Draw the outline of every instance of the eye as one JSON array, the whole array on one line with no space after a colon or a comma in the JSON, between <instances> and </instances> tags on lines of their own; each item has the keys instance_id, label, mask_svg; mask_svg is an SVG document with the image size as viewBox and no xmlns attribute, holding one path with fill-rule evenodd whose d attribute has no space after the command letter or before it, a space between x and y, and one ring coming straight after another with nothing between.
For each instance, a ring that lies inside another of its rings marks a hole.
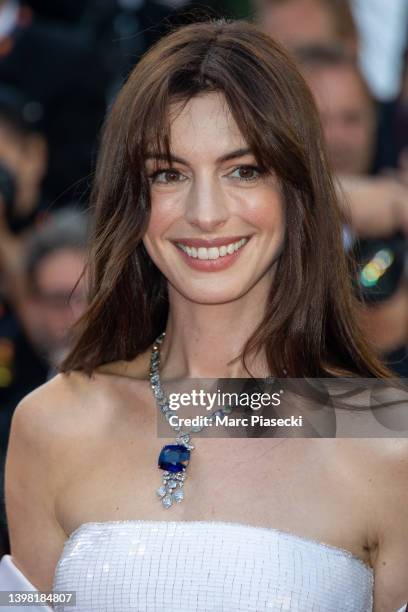
<instances>
[{"instance_id":1,"label":"eye","mask_svg":"<svg viewBox=\"0 0 408 612\"><path fill-rule=\"evenodd\" d=\"M245 181L254 181L260 177L261 173L258 167L251 165L241 165L233 170L230 174L232 178Z\"/></svg>"},{"instance_id":2,"label":"eye","mask_svg":"<svg viewBox=\"0 0 408 612\"><path fill-rule=\"evenodd\" d=\"M159 169L149 175L149 178L152 183L170 184L184 181L186 177L183 176L180 172L176 170L171 168L165 169Z\"/></svg>"}]
</instances>

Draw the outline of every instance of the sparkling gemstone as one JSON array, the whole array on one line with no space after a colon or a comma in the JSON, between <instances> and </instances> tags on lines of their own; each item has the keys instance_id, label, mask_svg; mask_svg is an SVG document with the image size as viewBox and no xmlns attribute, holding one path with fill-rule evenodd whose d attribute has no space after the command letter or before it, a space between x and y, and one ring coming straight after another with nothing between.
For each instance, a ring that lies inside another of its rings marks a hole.
<instances>
[{"instance_id":1,"label":"sparkling gemstone","mask_svg":"<svg viewBox=\"0 0 408 612\"><path fill-rule=\"evenodd\" d=\"M190 438L190 435L188 434L181 434L177 439L178 442L183 442L181 443L189 442Z\"/></svg>"},{"instance_id":2,"label":"sparkling gemstone","mask_svg":"<svg viewBox=\"0 0 408 612\"><path fill-rule=\"evenodd\" d=\"M176 438L176 443L177 441L180 445L181 444L190 450L191 450L195 447L193 445L188 442L190 438L190 436L185 436L181 435Z\"/></svg>"},{"instance_id":3,"label":"sparkling gemstone","mask_svg":"<svg viewBox=\"0 0 408 612\"><path fill-rule=\"evenodd\" d=\"M176 481L172 480L168 480L167 485L168 488L172 489L176 487L177 485Z\"/></svg>"},{"instance_id":4,"label":"sparkling gemstone","mask_svg":"<svg viewBox=\"0 0 408 612\"><path fill-rule=\"evenodd\" d=\"M157 488L157 495L162 498L165 494L166 496L166 488L165 486L161 486L158 490Z\"/></svg>"},{"instance_id":5,"label":"sparkling gemstone","mask_svg":"<svg viewBox=\"0 0 408 612\"><path fill-rule=\"evenodd\" d=\"M173 502L171 494L167 494L169 495L165 495L162 499L163 506L167 508L171 506Z\"/></svg>"},{"instance_id":6,"label":"sparkling gemstone","mask_svg":"<svg viewBox=\"0 0 408 612\"><path fill-rule=\"evenodd\" d=\"M153 390L153 392L156 398L160 400L160 399L164 399L164 397L163 393L159 387L157 386L155 386Z\"/></svg>"},{"instance_id":7,"label":"sparkling gemstone","mask_svg":"<svg viewBox=\"0 0 408 612\"><path fill-rule=\"evenodd\" d=\"M184 497L184 490L181 488L179 488L172 494L175 501L177 502L181 502Z\"/></svg>"},{"instance_id":8,"label":"sparkling gemstone","mask_svg":"<svg viewBox=\"0 0 408 612\"><path fill-rule=\"evenodd\" d=\"M180 472L184 470L190 458L190 451L183 445L167 445L162 448L159 456L158 463L159 468L173 473L176 472Z\"/></svg>"}]
</instances>

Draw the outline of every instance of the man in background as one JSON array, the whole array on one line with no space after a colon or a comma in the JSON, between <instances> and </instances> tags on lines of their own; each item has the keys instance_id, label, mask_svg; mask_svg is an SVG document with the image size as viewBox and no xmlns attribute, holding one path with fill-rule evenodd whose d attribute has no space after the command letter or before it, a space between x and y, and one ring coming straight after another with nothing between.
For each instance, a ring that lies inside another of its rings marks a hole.
<instances>
[{"instance_id":1,"label":"man in background","mask_svg":"<svg viewBox=\"0 0 408 612\"><path fill-rule=\"evenodd\" d=\"M54 213L39 227L34 226L24 237L18 262L11 268L3 266L3 286L7 288L8 300L14 316L14 325L4 326L0 338L0 498L3 502L3 472L10 426L14 410L21 398L56 374L57 368L67 349L72 326L85 309L87 300L87 284L85 270L88 225L87 214L77 208L67 207ZM7 529L3 503L0 507L0 555L9 552Z\"/></svg>"},{"instance_id":2,"label":"man in background","mask_svg":"<svg viewBox=\"0 0 408 612\"><path fill-rule=\"evenodd\" d=\"M256 22L265 32L280 42L291 51L301 47L312 44L326 45L335 43L347 49L352 55L356 56L358 48L358 33L355 26L351 10L347 0L255 0Z\"/></svg>"},{"instance_id":3,"label":"man in background","mask_svg":"<svg viewBox=\"0 0 408 612\"><path fill-rule=\"evenodd\" d=\"M376 177L375 157L378 129L376 106L357 64L344 49L334 46L310 46L298 49L296 56L303 73L313 93L320 113L332 169L343 183L366 180L374 186L378 184L378 198L384 193L383 207L387 206L398 183L396 178ZM402 232L389 232L386 226L378 237L364 240L364 223L361 223L360 238L353 247L360 262L359 288L363 291L365 306L361 313L361 320L384 361L400 376L408 377L408 277L406 264L407 242ZM367 201L367 208L375 215L374 202ZM401 180L401 198L403 188Z\"/></svg>"},{"instance_id":4,"label":"man in background","mask_svg":"<svg viewBox=\"0 0 408 612\"><path fill-rule=\"evenodd\" d=\"M47 365L32 347L14 310L9 289L9 279L16 279L17 271L16 267L21 256L24 233L39 225L48 213L46 201L43 194L43 180L47 171L48 155L47 142L36 121L32 120L25 112L28 101L19 91L12 87L1 84L0 89L0 411L0 418L4 418L9 406L14 406L16 399L45 380Z\"/></svg>"},{"instance_id":5,"label":"man in background","mask_svg":"<svg viewBox=\"0 0 408 612\"><path fill-rule=\"evenodd\" d=\"M22 270L23 292L15 297L16 308L32 343L36 350L49 364L48 378L56 373L60 361L64 358L68 345L72 326L84 311L87 302L86 251L88 228L88 216L86 212L73 207L66 207L51 215L47 222L27 236L24 246L22 262Z\"/></svg>"},{"instance_id":6,"label":"man in background","mask_svg":"<svg viewBox=\"0 0 408 612\"><path fill-rule=\"evenodd\" d=\"M325 134L326 143L332 166L337 175L355 176L373 174L374 168L378 123L375 103L356 62L341 48L331 45L319 46L311 45L299 49L296 53L297 60L312 91L319 110Z\"/></svg>"}]
</instances>

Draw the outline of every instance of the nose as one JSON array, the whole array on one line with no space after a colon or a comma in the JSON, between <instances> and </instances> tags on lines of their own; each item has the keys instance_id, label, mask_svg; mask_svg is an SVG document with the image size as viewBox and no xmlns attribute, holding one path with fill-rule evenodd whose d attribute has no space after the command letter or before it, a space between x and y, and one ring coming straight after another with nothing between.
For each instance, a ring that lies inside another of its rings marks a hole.
<instances>
[{"instance_id":1,"label":"nose","mask_svg":"<svg viewBox=\"0 0 408 612\"><path fill-rule=\"evenodd\" d=\"M192 225L204 232L212 232L225 224L230 214L225 195L216 178L207 178L203 177L200 179L196 179L191 188L188 195L185 208L185 219Z\"/></svg>"}]
</instances>

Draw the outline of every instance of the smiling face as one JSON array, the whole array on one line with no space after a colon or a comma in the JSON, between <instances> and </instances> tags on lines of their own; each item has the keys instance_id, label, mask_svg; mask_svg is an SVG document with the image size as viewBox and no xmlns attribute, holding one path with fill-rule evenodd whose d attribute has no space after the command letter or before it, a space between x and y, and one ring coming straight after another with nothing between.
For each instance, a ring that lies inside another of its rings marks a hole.
<instances>
[{"instance_id":1,"label":"smiling face","mask_svg":"<svg viewBox=\"0 0 408 612\"><path fill-rule=\"evenodd\" d=\"M194 302L210 304L236 300L260 283L269 288L284 239L284 214L278 181L273 175L261 172L221 94L211 93L192 98L183 109L173 104L171 111L170 147L172 156L171 167L163 160L150 157L145 161L151 187L151 217L143 242L151 258L167 279L171 288Z\"/></svg>"}]
</instances>

